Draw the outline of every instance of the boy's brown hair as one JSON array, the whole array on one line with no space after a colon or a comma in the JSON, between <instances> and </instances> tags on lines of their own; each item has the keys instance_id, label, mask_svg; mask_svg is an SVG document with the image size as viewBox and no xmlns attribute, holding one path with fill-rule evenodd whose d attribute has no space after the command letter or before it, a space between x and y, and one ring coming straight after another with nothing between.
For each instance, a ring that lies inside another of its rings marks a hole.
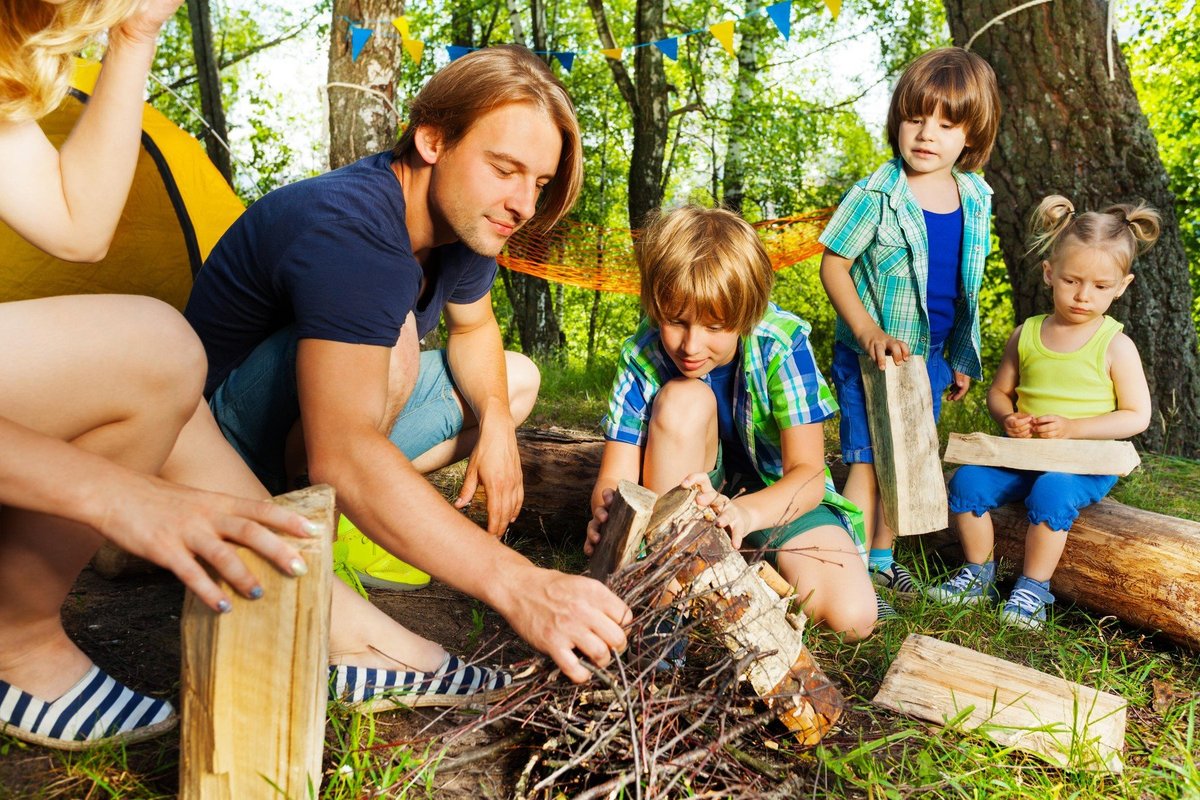
<instances>
[{"instance_id":1,"label":"boy's brown hair","mask_svg":"<svg viewBox=\"0 0 1200 800\"><path fill-rule=\"evenodd\" d=\"M415 134L418 127L426 125L438 130L447 146L454 147L480 117L501 106L511 103L527 103L542 109L562 134L562 150L554 177L548 184L528 227L537 230L548 230L571 209L579 195L584 180L580 131L572 102L565 87L543 62L527 48L514 45L500 45L474 51L457 59L437 72L410 102L408 123L392 151L394 160L407 157L415 148Z\"/></svg>"},{"instance_id":2,"label":"boy's brown hair","mask_svg":"<svg viewBox=\"0 0 1200 800\"><path fill-rule=\"evenodd\" d=\"M940 109L941 115L953 124L964 126L967 144L956 163L960 170L971 172L981 169L989 159L998 129L1000 113L1000 101L995 72L982 57L958 47L946 47L927 52L916 58L906 67L893 92L887 119L887 136L894 156L899 157L899 128L902 121L935 113Z\"/></svg>"},{"instance_id":3,"label":"boy's brown hair","mask_svg":"<svg viewBox=\"0 0 1200 800\"><path fill-rule=\"evenodd\" d=\"M742 336L748 335L765 313L774 279L774 272L767 253L754 229L741 217L729 211L690 205L654 216L644 230L636 248L641 281L641 300L644 311L657 327L690 311Z\"/></svg>"}]
</instances>

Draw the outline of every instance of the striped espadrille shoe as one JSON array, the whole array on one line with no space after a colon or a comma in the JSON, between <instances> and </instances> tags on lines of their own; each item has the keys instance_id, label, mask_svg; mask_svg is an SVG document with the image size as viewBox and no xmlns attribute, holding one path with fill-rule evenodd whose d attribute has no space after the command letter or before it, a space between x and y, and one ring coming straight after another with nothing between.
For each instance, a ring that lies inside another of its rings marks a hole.
<instances>
[{"instance_id":1,"label":"striped espadrille shoe","mask_svg":"<svg viewBox=\"0 0 1200 800\"><path fill-rule=\"evenodd\" d=\"M154 737L173 728L179 720L170 703L138 693L121 684L94 665L75 685L55 701L46 702L4 681L0 681L0 732L45 747L74 751L118 743L127 744Z\"/></svg>"},{"instance_id":2,"label":"striped espadrille shoe","mask_svg":"<svg viewBox=\"0 0 1200 800\"><path fill-rule=\"evenodd\" d=\"M467 664L456 656L449 655L435 672L400 671L339 665L331 666L329 672L330 698L344 703L353 710L368 713L383 711L401 707L445 707L486 704L501 699L509 693L513 675L503 670Z\"/></svg>"}]
</instances>

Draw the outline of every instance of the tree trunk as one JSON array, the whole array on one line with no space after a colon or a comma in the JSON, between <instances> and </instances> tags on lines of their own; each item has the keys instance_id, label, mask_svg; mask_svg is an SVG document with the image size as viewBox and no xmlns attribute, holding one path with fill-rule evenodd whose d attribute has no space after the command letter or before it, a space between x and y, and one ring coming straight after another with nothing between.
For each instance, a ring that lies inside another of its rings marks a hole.
<instances>
[{"instance_id":1,"label":"tree trunk","mask_svg":"<svg viewBox=\"0 0 1200 800\"><path fill-rule=\"evenodd\" d=\"M634 56L637 103L631 110L633 114L633 143L630 163L628 208L631 228L642 228L647 215L661 205L663 193L662 178L669 119L668 94L662 52L652 45L637 48ZM664 0L638 0L636 11L635 40L640 43L658 40L664 37Z\"/></svg>"},{"instance_id":2,"label":"tree trunk","mask_svg":"<svg viewBox=\"0 0 1200 800\"><path fill-rule=\"evenodd\" d=\"M192 37L193 52L197 70L197 77L202 113L207 124L203 137L208 156L228 183L232 184L232 173L230 153L227 148L228 132L222 103L218 59L214 47L209 4L208 0L188 0L187 5Z\"/></svg>"},{"instance_id":3,"label":"tree trunk","mask_svg":"<svg viewBox=\"0 0 1200 800\"><path fill-rule=\"evenodd\" d=\"M404 3L393 0L334 0L331 29L329 84L350 84L350 86L328 86L329 108L329 162L332 170L394 146L400 122L396 106L396 76L402 64L403 53L400 38L386 21L404 13ZM374 32L355 61L352 57L349 18Z\"/></svg>"},{"instance_id":4,"label":"tree trunk","mask_svg":"<svg viewBox=\"0 0 1200 800\"><path fill-rule=\"evenodd\" d=\"M1106 55L1106 4L1098 0L1046 3L1022 11L983 31L971 46L996 70L1004 107L997 143L985 175L994 189L997 231L1013 287L1014 308L1018 322L1050 308L1035 261L1025 254L1026 220L1044 195L1065 194L1081 210L1099 210L1111 203L1143 199L1161 212L1164 227L1158 244L1135 263L1136 280L1109 312L1128 325L1127 331L1139 349L1154 402L1151 426L1137 441L1143 449L1200 456L1200 363L1195 326L1191 316L1192 292L1172 196L1154 138L1139 105L1122 53L1113 43L1114 80L1108 78ZM1009 0L944 0L954 41L961 45L997 15L1013 7Z\"/></svg>"},{"instance_id":5,"label":"tree trunk","mask_svg":"<svg viewBox=\"0 0 1200 800\"><path fill-rule=\"evenodd\" d=\"M759 91L758 68L759 43L762 37L765 20L757 16L749 16L738 26L742 35L737 56L738 67L734 92L734 99L728 133L722 180L722 204L739 215L743 213L746 170L746 143L750 141L751 127L750 109ZM755 1L748 5L748 12L752 12L759 6Z\"/></svg>"}]
</instances>

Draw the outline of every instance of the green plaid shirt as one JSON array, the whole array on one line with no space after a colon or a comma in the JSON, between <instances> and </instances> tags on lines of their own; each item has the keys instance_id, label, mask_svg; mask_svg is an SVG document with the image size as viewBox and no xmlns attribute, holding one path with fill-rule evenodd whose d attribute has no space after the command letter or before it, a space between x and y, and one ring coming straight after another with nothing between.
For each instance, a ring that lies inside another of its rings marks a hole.
<instances>
[{"instance_id":1,"label":"green plaid shirt","mask_svg":"<svg viewBox=\"0 0 1200 800\"><path fill-rule=\"evenodd\" d=\"M922 211L911 192L899 157L888 162L849 189L819 241L831 251L853 262L850 273L865 309L887 334L907 343L913 354L928 357L930 328L926 294L928 277L928 238ZM977 380L982 379L978 296L990 243L991 189L981 176L954 170L964 219L961 268L962 290L956 304L953 327L947 342L946 356L950 367ZM839 315L835 338L858 352L862 351L848 325Z\"/></svg>"},{"instance_id":2,"label":"green plaid shirt","mask_svg":"<svg viewBox=\"0 0 1200 800\"><path fill-rule=\"evenodd\" d=\"M733 412L739 435L764 485L776 483L784 474L780 430L823 420L835 415L839 407L819 369L807 338L812 326L798 317L771 304L761 320L739 344L740 369L735 375ZM606 439L644 447L653 399L663 384L681 374L663 347L658 329L644 317L636 331L624 344L604 426ZM828 469L824 470L825 493L821 503L831 507L850 525L852 538L865 558L862 516L858 508L836 492Z\"/></svg>"}]
</instances>

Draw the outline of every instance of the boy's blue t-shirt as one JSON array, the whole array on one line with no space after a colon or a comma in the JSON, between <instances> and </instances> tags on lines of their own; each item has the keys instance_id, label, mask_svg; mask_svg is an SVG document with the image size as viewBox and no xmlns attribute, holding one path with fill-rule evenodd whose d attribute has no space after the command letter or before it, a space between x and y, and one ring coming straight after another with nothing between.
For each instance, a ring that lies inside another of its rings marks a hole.
<instances>
[{"instance_id":1,"label":"boy's blue t-shirt","mask_svg":"<svg viewBox=\"0 0 1200 800\"><path fill-rule=\"evenodd\" d=\"M963 229L963 216L961 206L954 211L947 213L937 213L922 209L927 231L929 270L926 291L930 328L930 349L940 351L953 329L956 306L960 293Z\"/></svg>"},{"instance_id":2,"label":"boy's blue t-shirt","mask_svg":"<svg viewBox=\"0 0 1200 800\"><path fill-rule=\"evenodd\" d=\"M391 154L385 151L326 174L277 189L254 203L224 234L198 274L184 313L205 345L209 363L205 393L208 397L259 344L281 328L294 324L297 337L393 347L409 311L414 313L419 338L436 326L446 303L466 304L480 299L489 292L497 271L496 259L478 255L459 242L434 248L423 267L414 256L406 225L404 192L391 166Z\"/></svg>"},{"instance_id":3,"label":"boy's blue t-shirt","mask_svg":"<svg viewBox=\"0 0 1200 800\"><path fill-rule=\"evenodd\" d=\"M718 437L720 441L724 471L726 475L738 474L756 476L757 472L742 442L735 420L734 403L735 381L735 371L739 365L739 360L735 359L729 363L715 368L709 373L710 385L716 399L718 426Z\"/></svg>"}]
</instances>

